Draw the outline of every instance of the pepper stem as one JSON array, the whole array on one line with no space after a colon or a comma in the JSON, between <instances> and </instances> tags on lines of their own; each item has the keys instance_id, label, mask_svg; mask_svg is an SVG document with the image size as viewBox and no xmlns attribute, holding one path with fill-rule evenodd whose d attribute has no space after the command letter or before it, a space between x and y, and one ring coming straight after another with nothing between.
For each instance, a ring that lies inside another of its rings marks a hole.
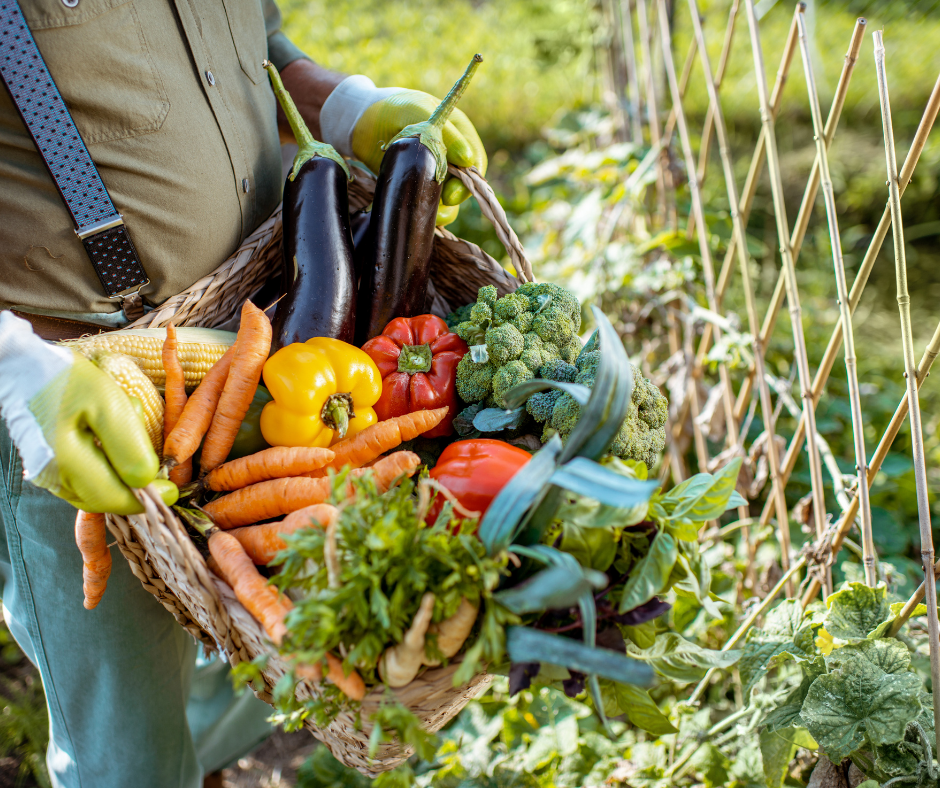
<instances>
[{"instance_id":1,"label":"pepper stem","mask_svg":"<svg viewBox=\"0 0 940 788\"><path fill-rule=\"evenodd\" d=\"M337 393L330 396L325 403L321 412L321 419L326 426L336 432L341 439L345 438L351 418L355 418L352 395L348 393Z\"/></svg>"},{"instance_id":2,"label":"pepper stem","mask_svg":"<svg viewBox=\"0 0 940 788\"><path fill-rule=\"evenodd\" d=\"M446 146L443 141L442 130L460 98L468 87L470 80L483 59L481 55L476 54L461 77L427 121L407 126L388 143L385 148L402 139L417 137L423 145L429 149L435 157L436 165L435 178L438 183L443 183L447 170Z\"/></svg>"},{"instance_id":3,"label":"pepper stem","mask_svg":"<svg viewBox=\"0 0 940 788\"><path fill-rule=\"evenodd\" d=\"M345 161L331 145L315 140L289 93L286 89L276 68L270 61L264 60L262 65L267 71L276 97L285 114L298 146L298 152L295 157L289 180L293 181L304 163L317 156L331 159L340 165L346 173L348 179L352 181L352 175Z\"/></svg>"},{"instance_id":4,"label":"pepper stem","mask_svg":"<svg viewBox=\"0 0 940 788\"><path fill-rule=\"evenodd\" d=\"M419 372L427 373L431 368L433 356L429 343L419 345L403 345L399 356L398 367L398 372L406 373L412 375Z\"/></svg>"}]
</instances>

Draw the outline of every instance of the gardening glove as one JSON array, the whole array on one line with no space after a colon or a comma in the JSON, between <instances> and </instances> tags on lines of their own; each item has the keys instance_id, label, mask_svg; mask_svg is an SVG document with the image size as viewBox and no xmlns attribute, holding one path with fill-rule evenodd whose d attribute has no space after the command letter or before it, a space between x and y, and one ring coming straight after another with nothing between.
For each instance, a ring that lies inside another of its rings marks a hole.
<instances>
[{"instance_id":1,"label":"gardening glove","mask_svg":"<svg viewBox=\"0 0 940 788\"><path fill-rule=\"evenodd\" d=\"M7 422L9 433L20 454L27 479L86 512L140 513L144 509L129 487L144 487L155 480L160 465L143 423L125 392L105 373L80 354L37 338L28 322L6 311L0 313L0 413ZM171 483L160 481L161 493L172 499Z\"/></svg>"},{"instance_id":2,"label":"gardening glove","mask_svg":"<svg viewBox=\"0 0 940 788\"><path fill-rule=\"evenodd\" d=\"M368 166L374 173L378 173L384 153L381 146L390 141L406 126L428 120L441 100L423 92L396 87L378 89L365 75L347 77L329 96L321 109L320 123L323 139L345 156L354 157ZM487 156L477 131L464 113L456 108L444 127L443 134L448 162L460 167L476 166L483 176L487 167ZM460 204L470 196L469 190L457 179L451 176L444 181L437 219L438 226L449 224L456 218Z\"/></svg>"}]
</instances>

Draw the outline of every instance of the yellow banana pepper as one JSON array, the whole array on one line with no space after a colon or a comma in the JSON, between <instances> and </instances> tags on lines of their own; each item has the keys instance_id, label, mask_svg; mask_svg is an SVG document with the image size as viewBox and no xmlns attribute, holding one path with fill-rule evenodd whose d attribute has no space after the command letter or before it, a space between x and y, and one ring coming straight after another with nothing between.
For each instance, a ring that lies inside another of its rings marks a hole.
<instances>
[{"instance_id":1,"label":"yellow banana pepper","mask_svg":"<svg viewBox=\"0 0 940 788\"><path fill-rule=\"evenodd\" d=\"M260 425L265 440L273 446L296 446L327 447L346 437L351 437L379 420L372 406L378 401L382 391L381 375L374 361L363 351L349 344L333 338L315 337L304 343L295 343L282 348L269 358L263 369L264 383L273 398L262 410Z\"/></svg>"}]
</instances>

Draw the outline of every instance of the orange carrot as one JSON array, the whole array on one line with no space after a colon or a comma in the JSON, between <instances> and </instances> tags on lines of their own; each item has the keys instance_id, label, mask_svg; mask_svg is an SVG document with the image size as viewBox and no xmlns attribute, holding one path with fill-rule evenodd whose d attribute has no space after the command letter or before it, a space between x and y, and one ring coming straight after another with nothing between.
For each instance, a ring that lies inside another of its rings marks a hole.
<instances>
[{"instance_id":1,"label":"orange carrot","mask_svg":"<svg viewBox=\"0 0 940 788\"><path fill-rule=\"evenodd\" d=\"M226 352L213 366L187 401L181 415L164 443L164 457L170 467L177 464L181 464L192 457L210 426L230 370L235 353L235 345L232 345Z\"/></svg>"},{"instance_id":2,"label":"orange carrot","mask_svg":"<svg viewBox=\"0 0 940 788\"><path fill-rule=\"evenodd\" d=\"M162 361L166 376L165 387L164 440L168 436L179 420L187 401L183 368L178 357L178 344L175 326L171 321L166 328L166 337L162 350ZM192 457L170 469L169 478L178 486L188 484L192 477Z\"/></svg>"},{"instance_id":3,"label":"orange carrot","mask_svg":"<svg viewBox=\"0 0 940 788\"><path fill-rule=\"evenodd\" d=\"M334 459L334 453L330 449L311 447L289 447L275 446L223 464L210 472L204 479L205 486L212 491L229 491L239 489L261 481L278 478L303 475L324 465Z\"/></svg>"},{"instance_id":4,"label":"orange carrot","mask_svg":"<svg viewBox=\"0 0 940 788\"><path fill-rule=\"evenodd\" d=\"M346 696L353 700L361 701L367 692L364 682L358 672L354 670L347 676L343 669L341 661L331 653L327 652L325 656L327 663L327 679L337 686ZM318 663L311 665L300 665L295 668L295 674L299 678L318 682L322 680L323 674L322 665Z\"/></svg>"},{"instance_id":5,"label":"orange carrot","mask_svg":"<svg viewBox=\"0 0 940 788\"><path fill-rule=\"evenodd\" d=\"M273 642L279 646L287 630L284 621L290 608L275 588L269 585L266 580L258 571L237 540L229 534L213 529L208 540L210 553L216 564L215 571L231 586L238 600L245 608L262 626Z\"/></svg>"},{"instance_id":6,"label":"orange carrot","mask_svg":"<svg viewBox=\"0 0 940 788\"><path fill-rule=\"evenodd\" d=\"M104 514L86 512L78 510L75 523L75 538L83 560L83 579L84 607L89 610L95 608L105 592L112 565L111 555L107 546L105 518Z\"/></svg>"},{"instance_id":7,"label":"orange carrot","mask_svg":"<svg viewBox=\"0 0 940 788\"><path fill-rule=\"evenodd\" d=\"M338 518L338 509L328 504L315 504L291 513L282 520L259 525L251 525L233 529L228 532L237 539L255 564L266 565L273 561L275 556L287 546L283 537L298 530L318 526L325 527Z\"/></svg>"},{"instance_id":8,"label":"orange carrot","mask_svg":"<svg viewBox=\"0 0 940 788\"><path fill-rule=\"evenodd\" d=\"M369 426L354 436L335 444L331 447L335 454L335 458L323 468L307 475L315 478L326 474L329 469L338 470L347 465L357 468L365 465L379 456L405 442L413 439L436 426L443 420L448 411L447 407L432 410L418 411L385 420Z\"/></svg>"},{"instance_id":9,"label":"orange carrot","mask_svg":"<svg viewBox=\"0 0 940 788\"><path fill-rule=\"evenodd\" d=\"M269 355L272 336L271 324L265 313L247 299L241 311L241 324L236 338L234 359L203 445L200 461L201 473L205 474L222 464L227 457L254 396L261 377L263 366Z\"/></svg>"},{"instance_id":10,"label":"orange carrot","mask_svg":"<svg viewBox=\"0 0 940 788\"><path fill-rule=\"evenodd\" d=\"M232 492L205 505L202 510L208 514L219 528L229 529L266 520L295 511L304 507L324 502L330 497L332 484L329 478L288 477L261 482ZM412 452L400 451L385 458L368 470L374 473L376 484L380 491L386 490L394 480L403 474L411 475L421 463L420 458ZM367 473L367 469L354 469L350 474L357 476Z\"/></svg>"}]
</instances>

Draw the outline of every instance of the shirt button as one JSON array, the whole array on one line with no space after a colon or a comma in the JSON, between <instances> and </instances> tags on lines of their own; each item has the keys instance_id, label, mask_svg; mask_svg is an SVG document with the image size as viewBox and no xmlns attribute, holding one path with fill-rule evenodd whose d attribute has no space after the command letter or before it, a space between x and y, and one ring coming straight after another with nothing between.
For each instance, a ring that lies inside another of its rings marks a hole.
<instances>
[{"instance_id":1,"label":"shirt button","mask_svg":"<svg viewBox=\"0 0 940 788\"><path fill-rule=\"evenodd\" d=\"M76 8L79 4L80 0L62 0L63 4L64 5L69 8Z\"/></svg>"},{"instance_id":2,"label":"shirt button","mask_svg":"<svg viewBox=\"0 0 940 788\"><path fill-rule=\"evenodd\" d=\"M210 86L215 86L215 79L213 74L210 70L206 70L205 74L207 81Z\"/></svg>"},{"instance_id":3,"label":"shirt button","mask_svg":"<svg viewBox=\"0 0 940 788\"><path fill-rule=\"evenodd\" d=\"M241 183L242 187L244 193L248 193L250 189L250 184L248 178L244 178Z\"/></svg>"}]
</instances>

